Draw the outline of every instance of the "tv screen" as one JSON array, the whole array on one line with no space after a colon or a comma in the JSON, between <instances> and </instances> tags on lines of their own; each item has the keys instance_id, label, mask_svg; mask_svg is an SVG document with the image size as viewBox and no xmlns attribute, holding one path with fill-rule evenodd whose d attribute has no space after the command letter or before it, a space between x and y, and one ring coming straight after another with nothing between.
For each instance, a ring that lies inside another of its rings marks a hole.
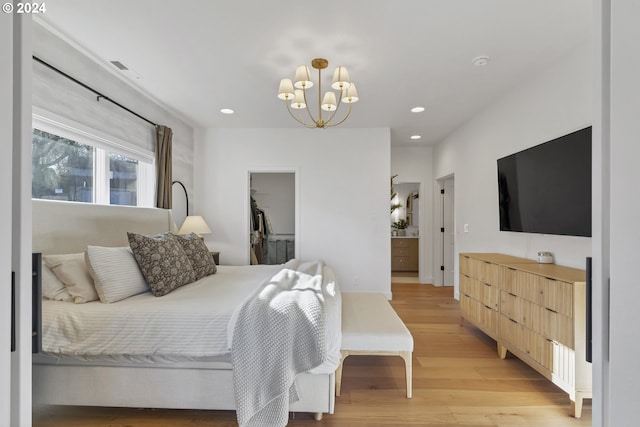
<instances>
[{"instance_id":1,"label":"tv screen","mask_svg":"<svg viewBox=\"0 0 640 427\"><path fill-rule=\"evenodd\" d=\"M500 231L508 231L591 237L591 174L592 162L591 143L592 135L591 126L497 160L498 176Z\"/></svg>"}]
</instances>

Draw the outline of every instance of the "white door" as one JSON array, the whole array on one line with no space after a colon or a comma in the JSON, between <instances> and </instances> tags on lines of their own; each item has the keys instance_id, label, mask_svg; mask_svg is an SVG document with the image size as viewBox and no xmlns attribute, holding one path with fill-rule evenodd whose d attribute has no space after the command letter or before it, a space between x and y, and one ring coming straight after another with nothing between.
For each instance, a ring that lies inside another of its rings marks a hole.
<instances>
[{"instance_id":1,"label":"white door","mask_svg":"<svg viewBox=\"0 0 640 427\"><path fill-rule=\"evenodd\" d=\"M31 163L30 159L31 85L31 17L3 12L0 16L0 103L0 180L0 235L7 237L0 240L0 344L0 426L27 426L31 424L31 230L30 189ZM15 293L9 285L12 275L15 271ZM10 346L15 341L15 349Z\"/></svg>"},{"instance_id":2,"label":"white door","mask_svg":"<svg viewBox=\"0 0 640 427\"><path fill-rule=\"evenodd\" d=\"M443 197L443 257L443 286L454 286L454 239L455 235L454 214L454 179L450 178L443 181L443 188L444 192Z\"/></svg>"}]
</instances>

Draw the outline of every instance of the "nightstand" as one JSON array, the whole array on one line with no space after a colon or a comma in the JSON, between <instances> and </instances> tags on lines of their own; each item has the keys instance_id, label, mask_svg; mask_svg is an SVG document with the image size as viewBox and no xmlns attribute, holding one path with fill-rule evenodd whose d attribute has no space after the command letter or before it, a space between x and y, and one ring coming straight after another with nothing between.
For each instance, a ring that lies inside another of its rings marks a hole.
<instances>
[{"instance_id":1,"label":"nightstand","mask_svg":"<svg viewBox=\"0 0 640 427\"><path fill-rule=\"evenodd\" d=\"M210 251L211 254L213 258L216 265L219 265L219 256L220 252L216 251Z\"/></svg>"}]
</instances>

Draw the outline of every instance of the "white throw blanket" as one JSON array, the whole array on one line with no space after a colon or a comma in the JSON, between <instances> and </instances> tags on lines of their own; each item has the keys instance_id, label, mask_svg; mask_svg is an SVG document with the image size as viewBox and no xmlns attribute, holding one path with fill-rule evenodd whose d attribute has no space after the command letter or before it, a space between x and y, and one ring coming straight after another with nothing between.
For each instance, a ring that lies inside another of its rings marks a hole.
<instances>
[{"instance_id":1,"label":"white throw blanket","mask_svg":"<svg viewBox=\"0 0 640 427\"><path fill-rule=\"evenodd\" d=\"M237 415L240 427L271 427L284 426L288 423L289 404L298 400L295 384L296 375L318 366L324 362L327 356L323 283L324 262L318 261L304 263L294 260L284 265L283 269L260 287L257 292L244 303L237 313L233 328L232 355Z\"/></svg>"}]
</instances>

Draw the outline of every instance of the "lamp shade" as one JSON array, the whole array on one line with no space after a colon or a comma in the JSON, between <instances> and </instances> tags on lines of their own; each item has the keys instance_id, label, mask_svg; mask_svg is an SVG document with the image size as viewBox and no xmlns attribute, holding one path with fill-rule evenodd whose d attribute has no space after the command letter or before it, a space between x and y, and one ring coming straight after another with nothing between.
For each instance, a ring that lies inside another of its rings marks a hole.
<instances>
[{"instance_id":1,"label":"lamp shade","mask_svg":"<svg viewBox=\"0 0 640 427\"><path fill-rule=\"evenodd\" d=\"M358 101L359 100L358 95L355 84L351 83L350 87L345 91L343 91L343 93L342 102L349 103L354 103Z\"/></svg>"},{"instance_id":2,"label":"lamp shade","mask_svg":"<svg viewBox=\"0 0 640 427\"><path fill-rule=\"evenodd\" d=\"M342 90L347 89L350 85L350 81L348 72L346 67L340 66L335 69L334 73L331 87L336 90Z\"/></svg>"},{"instance_id":3,"label":"lamp shade","mask_svg":"<svg viewBox=\"0 0 640 427\"><path fill-rule=\"evenodd\" d=\"M294 98L294 90L292 81L289 79L282 79L279 86L278 97L280 99L285 100L289 100Z\"/></svg>"},{"instance_id":4,"label":"lamp shade","mask_svg":"<svg viewBox=\"0 0 640 427\"><path fill-rule=\"evenodd\" d=\"M337 109L335 93L333 92L329 91L324 94L323 101L322 100L321 108L326 111L334 111Z\"/></svg>"},{"instance_id":5,"label":"lamp shade","mask_svg":"<svg viewBox=\"0 0 640 427\"><path fill-rule=\"evenodd\" d=\"M206 234L210 234L211 230L206 222L202 216L187 216L183 224L178 233L182 235L185 234L194 233L198 235Z\"/></svg>"},{"instance_id":6,"label":"lamp shade","mask_svg":"<svg viewBox=\"0 0 640 427\"><path fill-rule=\"evenodd\" d=\"M295 87L299 89L306 89L311 87L315 84L311 81L309 69L306 65L301 65L296 68L295 77L294 82L295 80Z\"/></svg>"},{"instance_id":7,"label":"lamp shade","mask_svg":"<svg viewBox=\"0 0 640 427\"><path fill-rule=\"evenodd\" d=\"M302 89L295 89L295 96L292 102L291 103L291 108L298 109L302 109L306 108L306 105L305 101L304 92Z\"/></svg>"}]
</instances>

